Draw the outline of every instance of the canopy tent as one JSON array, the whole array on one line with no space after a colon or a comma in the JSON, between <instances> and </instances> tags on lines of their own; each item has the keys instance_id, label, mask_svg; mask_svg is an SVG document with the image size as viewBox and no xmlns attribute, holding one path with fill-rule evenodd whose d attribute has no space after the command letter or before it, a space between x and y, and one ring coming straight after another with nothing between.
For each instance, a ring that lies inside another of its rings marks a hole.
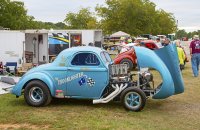
<instances>
[{"instance_id":1,"label":"canopy tent","mask_svg":"<svg viewBox=\"0 0 200 130\"><path fill-rule=\"evenodd\" d=\"M130 34L124 33L126 32L119 31L115 33L114 32L111 36L110 34L110 37L130 37Z\"/></svg>"}]
</instances>

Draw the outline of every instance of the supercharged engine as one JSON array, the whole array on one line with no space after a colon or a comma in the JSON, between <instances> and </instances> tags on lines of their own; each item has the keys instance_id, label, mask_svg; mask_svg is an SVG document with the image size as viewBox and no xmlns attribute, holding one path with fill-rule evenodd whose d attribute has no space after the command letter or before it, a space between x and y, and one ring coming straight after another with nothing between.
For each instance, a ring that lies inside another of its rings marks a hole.
<instances>
[{"instance_id":1,"label":"supercharged engine","mask_svg":"<svg viewBox=\"0 0 200 130\"><path fill-rule=\"evenodd\" d=\"M138 81L139 85L138 85L140 88L141 89L145 92L146 96L149 96L154 95L155 89L154 90L154 85L153 74L149 71L142 71L144 72L139 72L139 83Z\"/></svg>"},{"instance_id":2,"label":"supercharged engine","mask_svg":"<svg viewBox=\"0 0 200 130\"><path fill-rule=\"evenodd\" d=\"M148 72L150 71L144 71L146 72L141 72L140 74L140 78L144 84L144 82L152 82L153 81L153 77L152 73Z\"/></svg>"},{"instance_id":3,"label":"supercharged engine","mask_svg":"<svg viewBox=\"0 0 200 130\"><path fill-rule=\"evenodd\" d=\"M128 73L128 66L125 64L117 64L115 65L111 65L109 66L110 74L110 82L112 83L127 82L130 80Z\"/></svg>"}]
</instances>

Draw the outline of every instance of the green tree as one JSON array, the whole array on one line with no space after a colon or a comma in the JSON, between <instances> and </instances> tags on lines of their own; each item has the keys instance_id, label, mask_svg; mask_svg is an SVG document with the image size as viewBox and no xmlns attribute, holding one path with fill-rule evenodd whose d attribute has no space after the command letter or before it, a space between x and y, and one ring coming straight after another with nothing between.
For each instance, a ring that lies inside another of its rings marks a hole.
<instances>
[{"instance_id":1,"label":"green tree","mask_svg":"<svg viewBox=\"0 0 200 130\"><path fill-rule=\"evenodd\" d=\"M27 10L25 10L24 5L24 3L22 2L16 1L4 0L0 0L0 26L2 26L6 28L15 29L26 29L26 28L28 25L28 21L29 19L27 15Z\"/></svg>"},{"instance_id":2,"label":"green tree","mask_svg":"<svg viewBox=\"0 0 200 130\"><path fill-rule=\"evenodd\" d=\"M59 29L67 29L68 27L65 23L61 22L59 22L54 25Z\"/></svg>"},{"instance_id":3,"label":"green tree","mask_svg":"<svg viewBox=\"0 0 200 130\"><path fill-rule=\"evenodd\" d=\"M187 35L188 38L192 38L193 37L192 32L189 32Z\"/></svg>"},{"instance_id":4,"label":"green tree","mask_svg":"<svg viewBox=\"0 0 200 130\"><path fill-rule=\"evenodd\" d=\"M177 39L181 39L183 37L187 37L187 33L184 29L182 30L178 30L175 35L176 40Z\"/></svg>"},{"instance_id":5,"label":"green tree","mask_svg":"<svg viewBox=\"0 0 200 130\"><path fill-rule=\"evenodd\" d=\"M74 29L96 29L98 27L97 20L93 13L92 14L89 10L89 8L83 8L77 13L73 13L71 12L67 14L65 19L64 21L67 25L69 28Z\"/></svg>"},{"instance_id":6,"label":"green tree","mask_svg":"<svg viewBox=\"0 0 200 130\"><path fill-rule=\"evenodd\" d=\"M165 35L175 32L177 30L176 21L174 17L171 13L168 13L163 10L159 10L155 13L157 13L157 17L156 18L157 24L159 27L157 31L157 34L165 34Z\"/></svg>"},{"instance_id":7,"label":"green tree","mask_svg":"<svg viewBox=\"0 0 200 130\"><path fill-rule=\"evenodd\" d=\"M0 26L1 26L5 28L9 28L13 30L17 30L32 29L51 29L49 28L58 29L65 29L66 27L67 26L61 23L61 22L56 24L49 22L36 21L34 17L32 16L27 15L27 11L24 6L24 4L23 2L7 0L0 0Z\"/></svg>"},{"instance_id":8,"label":"green tree","mask_svg":"<svg viewBox=\"0 0 200 130\"><path fill-rule=\"evenodd\" d=\"M188 38L193 38L194 35L199 35L200 37L200 30L196 30L198 31L189 32L187 35Z\"/></svg>"},{"instance_id":9,"label":"green tree","mask_svg":"<svg viewBox=\"0 0 200 130\"><path fill-rule=\"evenodd\" d=\"M138 35L143 33L158 34L166 34L174 32L176 29L176 24L175 19L172 14L168 13L163 10L157 10L155 9L156 5L148 0L106 0L106 5L104 6L97 6L96 9L98 15L101 19L100 23L102 28L103 28L104 32L109 34L113 32L115 32L121 30L133 35Z\"/></svg>"}]
</instances>

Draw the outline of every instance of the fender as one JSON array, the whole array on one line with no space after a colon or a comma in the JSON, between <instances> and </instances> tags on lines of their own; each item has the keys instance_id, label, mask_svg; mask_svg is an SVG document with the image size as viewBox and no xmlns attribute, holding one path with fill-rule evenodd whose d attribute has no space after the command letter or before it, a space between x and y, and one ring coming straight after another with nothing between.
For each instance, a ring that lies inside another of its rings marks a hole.
<instances>
[{"instance_id":1,"label":"fender","mask_svg":"<svg viewBox=\"0 0 200 130\"><path fill-rule=\"evenodd\" d=\"M132 61L134 65L135 63L136 65L136 57L135 59L131 56L128 55L127 57L123 57L122 59L128 59Z\"/></svg>"},{"instance_id":2,"label":"fender","mask_svg":"<svg viewBox=\"0 0 200 130\"><path fill-rule=\"evenodd\" d=\"M127 51L119 54L114 60L115 63L118 64L120 63L118 62L124 59L128 59L132 61L134 65L135 63L136 65L136 55L135 54L131 54L131 53L135 53L133 49L131 49Z\"/></svg>"},{"instance_id":3,"label":"fender","mask_svg":"<svg viewBox=\"0 0 200 130\"><path fill-rule=\"evenodd\" d=\"M167 46L160 49L154 50L154 51L157 55L157 57L158 55L163 62L164 62L168 69L171 74L174 84L175 88L175 94L179 94L184 92L184 84L181 71L180 70L179 64L178 55L176 47L176 44L171 44Z\"/></svg>"},{"instance_id":4,"label":"fender","mask_svg":"<svg viewBox=\"0 0 200 130\"><path fill-rule=\"evenodd\" d=\"M141 68L153 68L157 70L160 74L163 80L163 82L159 89L158 88L153 98L158 99L163 99L168 97L174 94L174 85L172 77L168 69L164 63L152 50L142 47L134 47L134 49L135 49L138 62L138 66Z\"/></svg>"},{"instance_id":5,"label":"fender","mask_svg":"<svg viewBox=\"0 0 200 130\"><path fill-rule=\"evenodd\" d=\"M155 69L158 70L163 80L163 81L162 85L158 88L157 89L155 95L152 97L155 99L163 99L175 94L178 94L184 92L184 85L181 73L179 68L178 59L177 53L175 45L171 44L167 46L157 50L153 51L143 47L134 47L136 52L138 63L139 67L150 67Z\"/></svg>"},{"instance_id":6,"label":"fender","mask_svg":"<svg viewBox=\"0 0 200 130\"><path fill-rule=\"evenodd\" d=\"M127 59L132 61L134 65L135 63L136 65L136 61L132 56L127 55L121 56L114 59L114 62L117 64L121 63L118 61L122 61L123 59Z\"/></svg>"},{"instance_id":7,"label":"fender","mask_svg":"<svg viewBox=\"0 0 200 130\"><path fill-rule=\"evenodd\" d=\"M20 80L13 88L11 92L12 93L16 95L17 96L21 96L22 94L22 90L24 86L25 88L26 83L27 83L32 80L40 80L44 82L48 87L52 96L56 95L55 94L55 86L51 77L48 73L42 72L37 72L33 73L30 73L26 75L23 76Z\"/></svg>"}]
</instances>

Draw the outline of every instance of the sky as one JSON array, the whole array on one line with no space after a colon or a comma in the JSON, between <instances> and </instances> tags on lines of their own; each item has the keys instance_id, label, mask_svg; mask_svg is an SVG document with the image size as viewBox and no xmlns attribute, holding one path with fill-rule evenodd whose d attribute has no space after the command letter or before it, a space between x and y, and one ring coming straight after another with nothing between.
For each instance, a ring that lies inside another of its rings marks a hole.
<instances>
[{"instance_id":1,"label":"sky","mask_svg":"<svg viewBox=\"0 0 200 130\"><path fill-rule=\"evenodd\" d=\"M150 0L153 2L157 5L157 9L163 9L167 12L173 13L173 14L178 21L178 25L179 29L184 29L188 32L191 31L195 31L199 29L200 31L200 1L198 0Z\"/></svg>"},{"instance_id":2,"label":"sky","mask_svg":"<svg viewBox=\"0 0 200 130\"><path fill-rule=\"evenodd\" d=\"M83 8L88 7L93 11L97 4L102 5L105 3L105 0L54 0L19 0L24 2L25 6L25 8L28 10L28 14L34 16L36 20L38 20L48 22L54 22L54 23L58 22L62 22L65 18L66 14L69 12L78 12L83 6ZM200 30L200 9L199 4L200 6L200 1L198 0L149 0L156 4L156 8L165 10L166 12L173 13L173 14L178 21L178 25L179 29L184 29L188 32L191 31Z\"/></svg>"}]
</instances>

